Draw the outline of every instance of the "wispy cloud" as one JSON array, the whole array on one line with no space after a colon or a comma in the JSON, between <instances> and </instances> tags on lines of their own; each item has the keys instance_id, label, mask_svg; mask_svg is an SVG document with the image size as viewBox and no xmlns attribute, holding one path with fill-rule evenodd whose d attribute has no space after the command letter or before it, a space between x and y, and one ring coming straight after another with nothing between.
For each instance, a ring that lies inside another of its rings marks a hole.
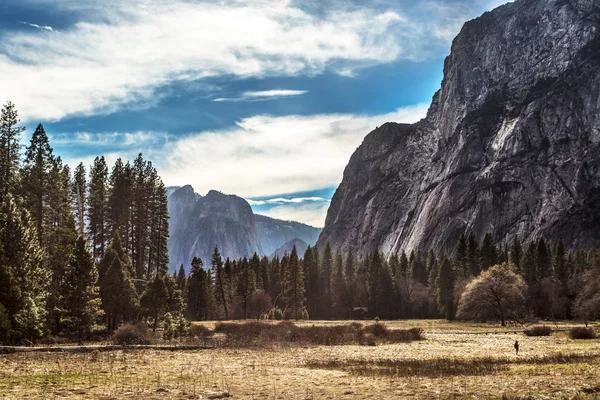
<instances>
[{"instance_id":1,"label":"wispy cloud","mask_svg":"<svg viewBox=\"0 0 600 400\"><path fill-rule=\"evenodd\" d=\"M281 198L276 198L264 200L257 200L247 199L248 203L255 206L262 205L293 204L298 204L308 202L313 202L326 201L326 199L319 197L307 197L287 198L283 198L279 197Z\"/></svg>"},{"instance_id":2,"label":"wispy cloud","mask_svg":"<svg viewBox=\"0 0 600 400\"><path fill-rule=\"evenodd\" d=\"M131 146L142 147L150 145L162 144L168 142L169 135L164 132L139 131L137 132L125 132L93 133L87 132L65 133L60 133L51 135L51 140L53 145L73 145L88 146L96 148L98 147L118 145L119 146Z\"/></svg>"},{"instance_id":3,"label":"wispy cloud","mask_svg":"<svg viewBox=\"0 0 600 400\"><path fill-rule=\"evenodd\" d=\"M42 29L50 31L53 31L53 28L50 26L42 26L37 24L25 22L23 21L19 21L19 23L30 26L38 29Z\"/></svg>"},{"instance_id":4,"label":"wispy cloud","mask_svg":"<svg viewBox=\"0 0 600 400\"><path fill-rule=\"evenodd\" d=\"M250 2L235 0L225 2L173 0L148 0L143 2L74 0L34 0L79 16L80 21L51 35L44 35L39 32L52 28L26 23L40 29L36 32L4 31L0 46L0 102L10 100L17 104L24 120L59 120L68 116L111 113L127 105L152 106L160 93L159 89L176 82L195 82L211 77L263 78L268 77L312 76L328 71L352 78L363 67L387 63L400 59L421 60L445 54L451 39L458 31L463 21L478 14L483 6L465 6L468 2L425 1L414 6L406 6L406 2L382 1L350 6L335 1L324 2L321 11L311 13L306 1L259 0ZM246 101L282 97L284 93L264 94L242 96ZM219 96L219 101L239 99Z\"/></svg>"},{"instance_id":5,"label":"wispy cloud","mask_svg":"<svg viewBox=\"0 0 600 400\"><path fill-rule=\"evenodd\" d=\"M225 98L223 97L214 99L213 102L220 102L229 101L233 102L244 101L261 101L272 100L287 97L299 96L308 92L307 90L283 90L277 89L279 90L255 91L249 91L243 92L240 96L234 97Z\"/></svg>"},{"instance_id":6,"label":"wispy cloud","mask_svg":"<svg viewBox=\"0 0 600 400\"><path fill-rule=\"evenodd\" d=\"M329 205L329 202L321 202L317 203L312 203L297 205L281 205L259 213L274 218L301 222L316 227L323 227Z\"/></svg>"},{"instance_id":7,"label":"wispy cloud","mask_svg":"<svg viewBox=\"0 0 600 400\"><path fill-rule=\"evenodd\" d=\"M151 157L159 169L160 174L168 185L178 185L191 184L200 194L214 188L227 193L234 193L247 198L259 197L270 204L293 204L310 203L311 198L276 198L264 200L265 196L276 196L282 193L299 193L338 185L341 180L343 171L350 157L367 133L387 121L414 122L425 116L427 109L426 104L399 109L391 113L373 116L346 114L331 114L304 116L285 116L277 117L261 115L241 120L235 128L223 131L200 132L179 140L170 142L168 148L153 151Z\"/></svg>"}]
</instances>

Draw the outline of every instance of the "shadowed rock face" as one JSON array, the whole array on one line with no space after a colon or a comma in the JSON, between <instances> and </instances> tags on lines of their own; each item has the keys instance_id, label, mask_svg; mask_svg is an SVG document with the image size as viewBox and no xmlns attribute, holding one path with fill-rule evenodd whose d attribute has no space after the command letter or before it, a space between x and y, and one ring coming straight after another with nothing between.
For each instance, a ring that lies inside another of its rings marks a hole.
<instances>
[{"instance_id":1,"label":"shadowed rock face","mask_svg":"<svg viewBox=\"0 0 600 400\"><path fill-rule=\"evenodd\" d=\"M263 254L257 234L254 219L254 215L249 204L242 198L232 195L226 195L216 191L211 191L204 197L200 197L197 201L192 188L188 185L176 191L169 196L169 211L171 219L170 228L169 250L171 270L178 268L182 263L187 271L194 257L200 257L206 267L210 267L213 250L217 245L223 257L238 258L250 256L254 253Z\"/></svg>"},{"instance_id":2,"label":"shadowed rock face","mask_svg":"<svg viewBox=\"0 0 600 400\"><path fill-rule=\"evenodd\" d=\"M299 258L303 258L304 254L308 247L307 243L301 239L296 238L287 242L282 246L274 251L270 256L271 260L275 256L282 258L287 254L291 254L295 245L297 253Z\"/></svg>"},{"instance_id":3,"label":"shadowed rock face","mask_svg":"<svg viewBox=\"0 0 600 400\"><path fill-rule=\"evenodd\" d=\"M295 238L299 238L308 243L314 245L321 230L298 222L280 220L254 214L248 202L242 198L234 195L226 195L216 191L211 191L204 197L197 195L191 185L180 187L172 187L168 189L169 232L170 236L168 243L171 270L177 270L182 263L185 269L189 270L193 257L200 257L206 268L210 268L212 252L217 245L222 256L234 259L252 256L255 252L260 255L269 255L287 242Z\"/></svg>"},{"instance_id":4,"label":"shadowed rock face","mask_svg":"<svg viewBox=\"0 0 600 400\"><path fill-rule=\"evenodd\" d=\"M517 0L467 23L453 42L451 53L445 62L442 87L434 96L427 117L415 125L388 123L371 132L352 156L332 201L318 245L322 247L329 240L334 250L353 250L358 256L377 249L386 255L416 249L453 253L461 232L473 230L480 241L487 232L493 233L497 241L506 242L516 237L525 241L542 237L552 240L562 237L568 247L600 245L600 2L596 0Z\"/></svg>"}]
</instances>

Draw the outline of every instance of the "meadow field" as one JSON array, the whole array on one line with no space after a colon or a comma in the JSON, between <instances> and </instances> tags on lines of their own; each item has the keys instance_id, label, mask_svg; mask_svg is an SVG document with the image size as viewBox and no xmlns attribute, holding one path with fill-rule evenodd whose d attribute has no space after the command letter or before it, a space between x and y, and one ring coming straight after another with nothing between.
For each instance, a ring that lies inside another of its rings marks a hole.
<instances>
[{"instance_id":1,"label":"meadow field","mask_svg":"<svg viewBox=\"0 0 600 400\"><path fill-rule=\"evenodd\" d=\"M521 327L502 327L484 324L450 323L444 321L412 320L381 323L391 330L419 327L424 330L424 340L396 343L378 342L374 345L314 345L299 343L267 343L249 346L224 346L210 340L206 343L217 347L190 351L141 350L131 349L77 353L14 353L0 356L0 396L9 399L89 399L211 399L226 398L249 399L394 399L398 398L445 399L489 398L494 399L600 399L600 339L574 340L567 335L568 323L549 324L554 331L550 336L530 337L523 335ZM332 326L349 322L310 321L299 325ZM513 346L516 339L520 344L520 353L516 355ZM199 324L213 330L215 323L207 322ZM363 326L372 322L359 321Z\"/></svg>"}]
</instances>

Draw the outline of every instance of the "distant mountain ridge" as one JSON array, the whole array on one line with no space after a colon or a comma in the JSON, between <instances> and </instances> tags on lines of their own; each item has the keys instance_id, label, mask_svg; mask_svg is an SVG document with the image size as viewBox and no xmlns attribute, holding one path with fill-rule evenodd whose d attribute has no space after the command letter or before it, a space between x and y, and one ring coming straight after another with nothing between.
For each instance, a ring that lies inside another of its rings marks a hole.
<instances>
[{"instance_id":1,"label":"distant mountain ridge","mask_svg":"<svg viewBox=\"0 0 600 400\"><path fill-rule=\"evenodd\" d=\"M236 258L252 256L255 252L261 256L265 255L269 256L291 239L299 239L308 244L314 245L319 237L321 229L293 221L285 221L254 214L247 200L235 195L227 195L214 190L209 191L206 196L198 195L190 184L182 187L171 187L167 189L170 220L169 225L170 238L168 244L171 270L177 270L182 263L188 271L193 257L200 257L207 268L211 262L211 256L215 246L218 246L223 257Z\"/></svg>"}]
</instances>

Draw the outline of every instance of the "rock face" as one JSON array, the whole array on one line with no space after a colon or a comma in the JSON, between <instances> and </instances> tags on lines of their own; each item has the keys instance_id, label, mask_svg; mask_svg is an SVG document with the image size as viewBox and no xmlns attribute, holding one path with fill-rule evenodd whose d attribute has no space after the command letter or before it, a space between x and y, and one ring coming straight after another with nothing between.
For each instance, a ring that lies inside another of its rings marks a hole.
<instances>
[{"instance_id":1,"label":"rock face","mask_svg":"<svg viewBox=\"0 0 600 400\"><path fill-rule=\"evenodd\" d=\"M195 193L190 184L179 188L171 188L168 198L168 209L170 217L169 226L170 237L168 243L171 270L177 270L182 263L188 271L193 257L200 257L206 267L210 266L213 250L217 245L222 256L233 258L249 257L256 253L260 255L269 255L289 240L296 237L312 239L311 244L315 243L321 230L295 222L278 220L254 214L248 202L242 198L234 195L226 195L216 191L211 191L203 197Z\"/></svg>"},{"instance_id":2,"label":"rock face","mask_svg":"<svg viewBox=\"0 0 600 400\"><path fill-rule=\"evenodd\" d=\"M281 259L286 253L290 255L295 245L299 259L304 257L303 256L308 247L307 243L301 239L296 238L287 242L282 246L274 251L271 255L270 258L277 256Z\"/></svg>"},{"instance_id":3,"label":"rock face","mask_svg":"<svg viewBox=\"0 0 600 400\"><path fill-rule=\"evenodd\" d=\"M257 214L255 216L257 232L264 252L268 255L272 254L280 247L284 244L294 239L299 239L307 245L314 246L318 239L321 232L321 228L316 228L308 225L292 221L284 221ZM306 249L305 247L301 254L298 248L299 255L302 255Z\"/></svg>"},{"instance_id":4,"label":"rock face","mask_svg":"<svg viewBox=\"0 0 600 400\"><path fill-rule=\"evenodd\" d=\"M552 240L562 237L566 245L589 247L600 243L600 2L596 0L517 0L467 23L453 42L450 56L445 60L442 88L435 94L426 118L413 125L388 123L371 132L352 156L344 172L343 180L333 198L318 245L330 242L334 250L353 250L358 256L377 249L386 255L416 249L453 253L460 233L472 230L480 241L488 231L501 243L517 237L525 241L542 237Z\"/></svg>"}]
</instances>

